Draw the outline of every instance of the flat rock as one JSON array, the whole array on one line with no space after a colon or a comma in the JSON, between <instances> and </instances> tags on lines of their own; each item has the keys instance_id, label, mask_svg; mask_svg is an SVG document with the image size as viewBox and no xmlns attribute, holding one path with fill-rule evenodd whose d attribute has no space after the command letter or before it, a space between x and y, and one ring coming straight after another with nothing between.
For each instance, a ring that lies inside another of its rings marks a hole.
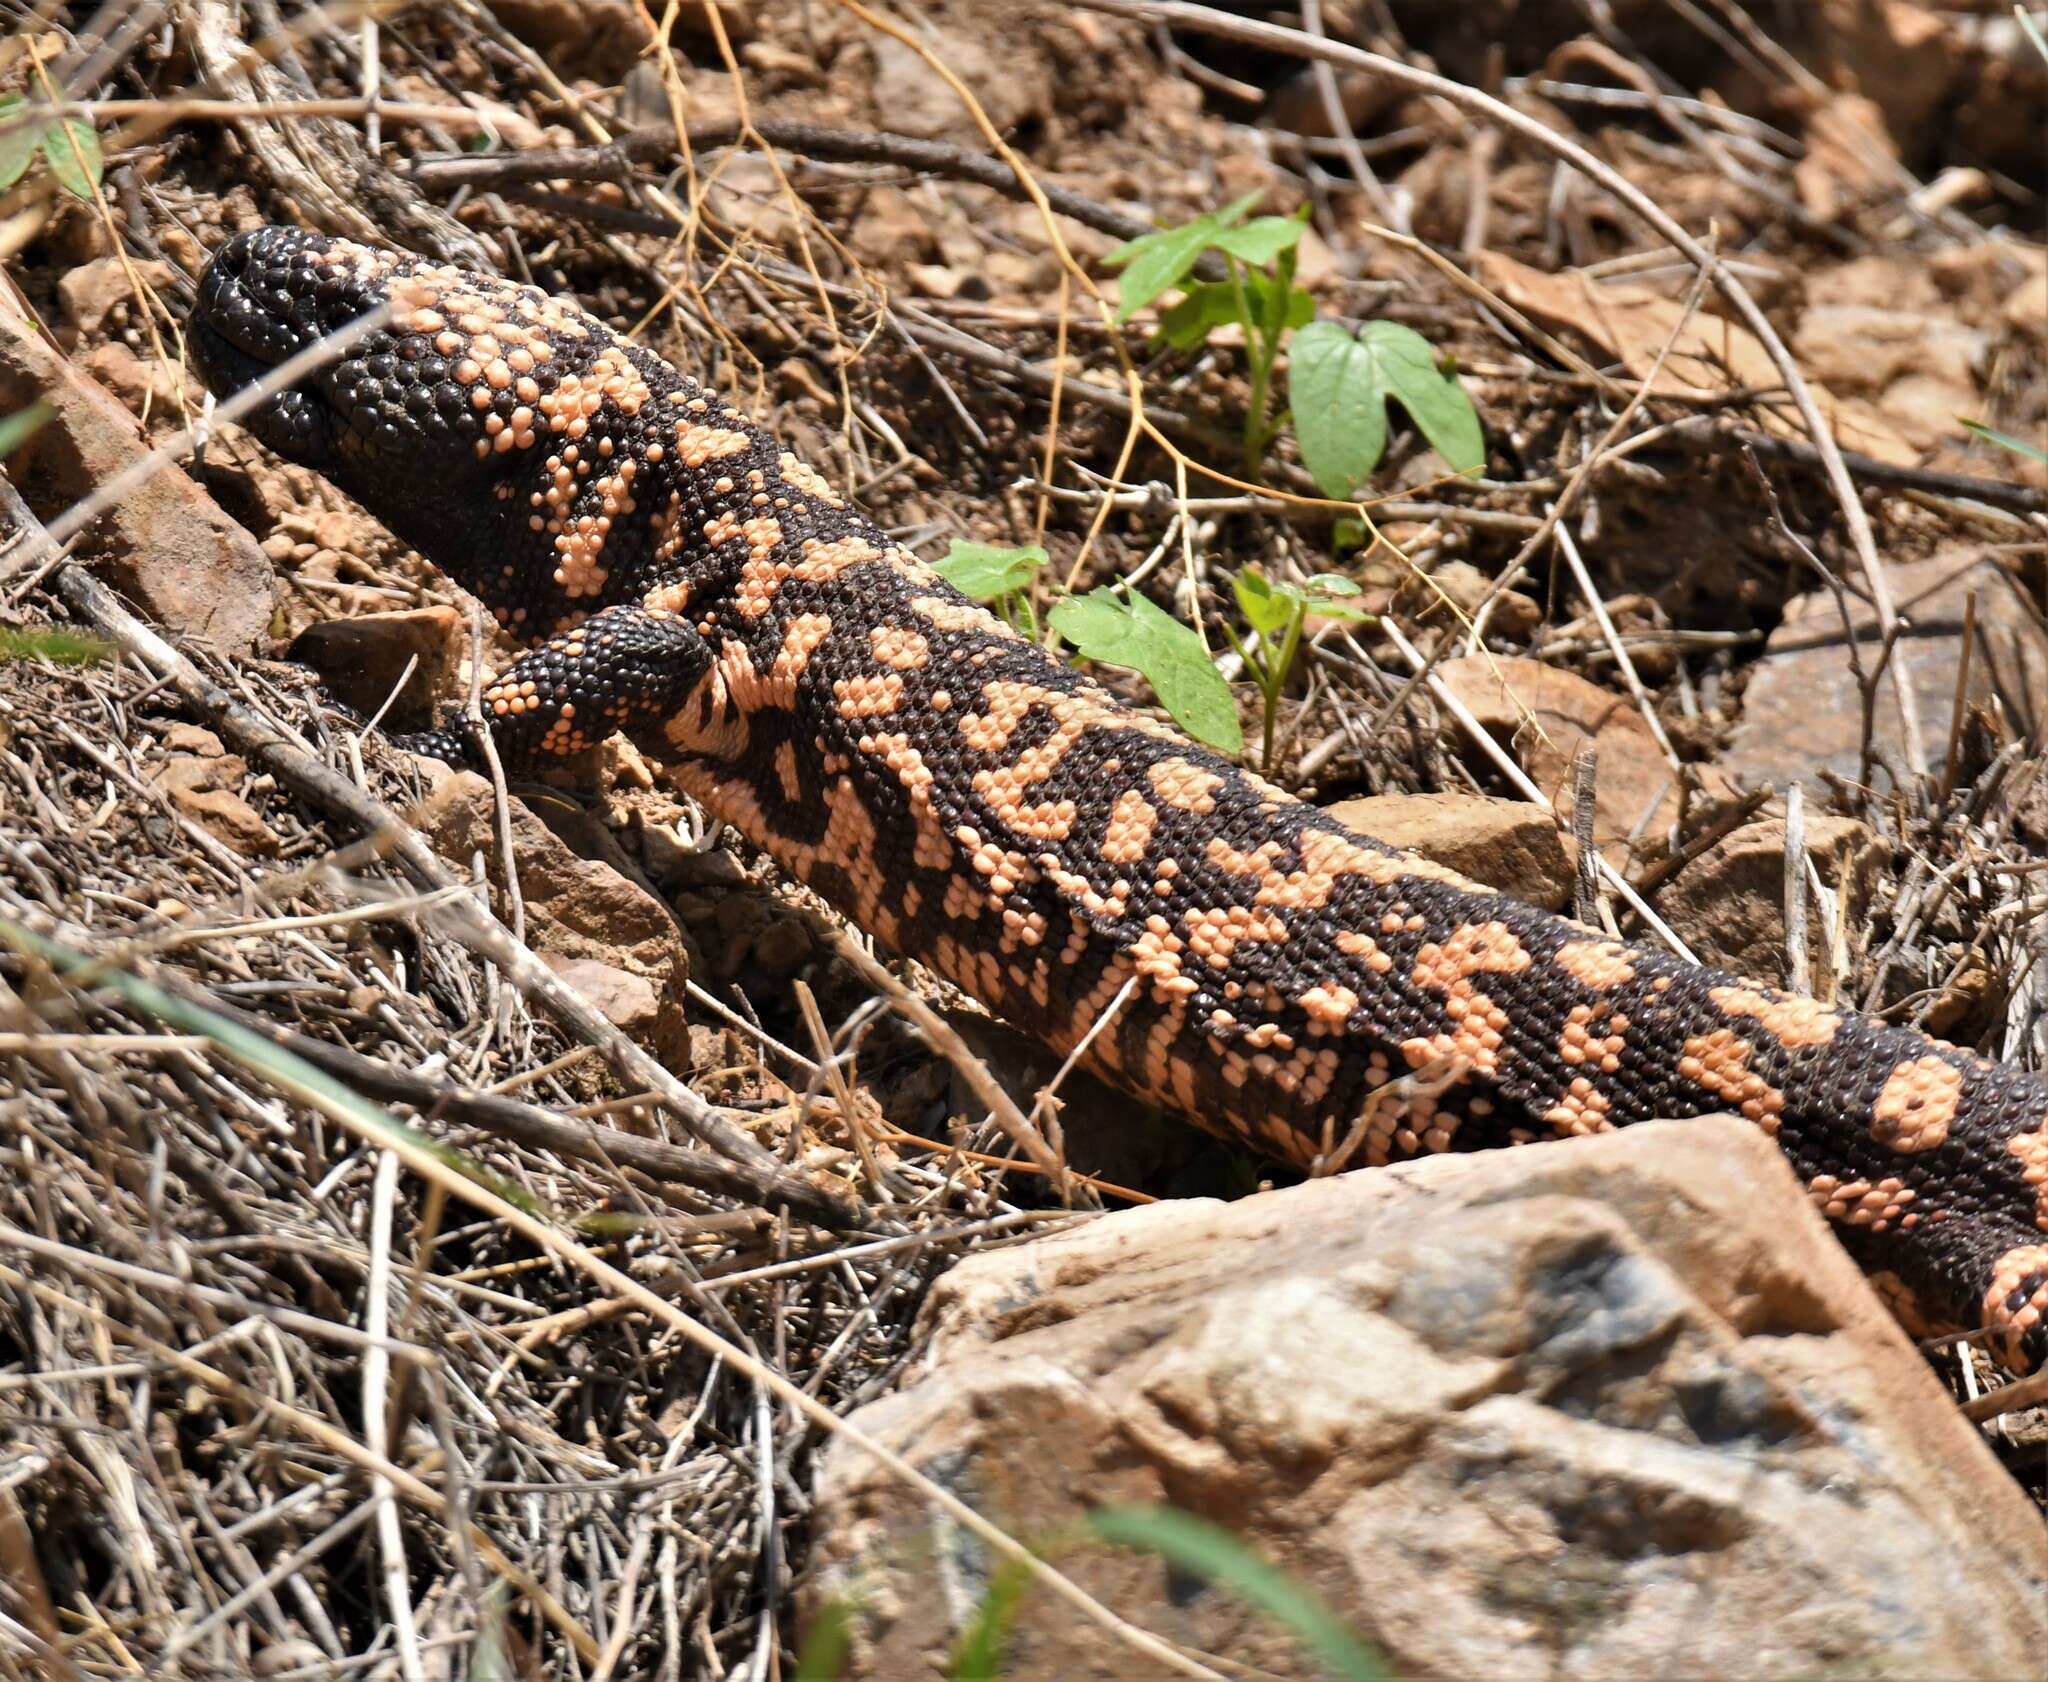
<instances>
[{"instance_id":1,"label":"flat rock","mask_svg":"<svg viewBox=\"0 0 2048 1682\"><path fill-rule=\"evenodd\" d=\"M1090 1508L1165 1501L1226 1527L1322 1598L1405 1676L1516 1678L2036 1675L2048 1641L2048 1542L2036 1514L1885 1312L1766 1139L1745 1121L1714 1117L1475 1157L1445 1157L1309 1183L1233 1202L1162 1202L962 1261L927 1303L928 1352L904 1390L856 1411L851 1422L1024 1539L1118 1613L1172 1642L1266 1675L1318 1674L1283 1633L1225 1592L1076 1538ZM858 1608L850 1678L937 1678L993 1567L979 1544L845 1442L830 1445L820 1468L807 1609L844 1597ZM1160 1675L1060 1603L1033 1594L1019 1610L1001 1674L1012 1682Z\"/></svg>"},{"instance_id":2,"label":"flat rock","mask_svg":"<svg viewBox=\"0 0 2048 1682\"><path fill-rule=\"evenodd\" d=\"M1678 780L1632 699L1565 670L1533 660L1480 655L1443 662L1435 673L1487 730L1509 747L1526 773L1561 812L1571 810L1570 774L1575 753L1588 740L1595 748L1595 837L1602 850L1618 849L1634 833L1661 834L1678 810Z\"/></svg>"},{"instance_id":3,"label":"flat rock","mask_svg":"<svg viewBox=\"0 0 2048 1682\"><path fill-rule=\"evenodd\" d=\"M315 622L302 631L289 648L289 658L310 665L339 700L366 716L373 716L390 701L384 723L398 729L424 727L431 722L436 700L447 696L464 649L462 616L446 605L432 606Z\"/></svg>"},{"instance_id":4,"label":"flat rock","mask_svg":"<svg viewBox=\"0 0 2048 1682\"><path fill-rule=\"evenodd\" d=\"M1553 815L1533 803L1457 793L1390 794L1349 799L1324 807L1331 816L1388 845L1417 854L1477 881L1548 910L1561 910L1572 898L1576 849L1569 837L1560 833Z\"/></svg>"},{"instance_id":5,"label":"flat rock","mask_svg":"<svg viewBox=\"0 0 2048 1682\"><path fill-rule=\"evenodd\" d=\"M568 958L545 952L540 955L548 967L616 1027L637 1041L650 1044L662 1029L663 1002L660 991L649 977L589 958Z\"/></svg>"},{"instance_id":6,"label":"flat rock","mask_svg":"<svg viewBox=\"0 0 2048 1682\"><path fill-rule=\"evenodd\" d=\"M282 845L277 835L242 795L237 788L248 775L247 763L238 756L224 754L212 732L194 729L192 735L211 741L211 752L201 742L197 753L175 753L157 763L149 775L179 813L244 858L276 855ZM178 746L174 738L167 745Z\"/></svg>"},{"instance_id":7,"label":"flat rock","mask_svg":"<svg viewBox=\"0 0 2048 1682\"><path fill-rule=\"evenodd\" d=\"M167 465L120 498L85 529L78 553L150 619L175 634L206 642L222 653L248 653L267 633L272 614L272 570L254 540L176 465ZM63 358L21 315L11 299L0 293L0 413L16 413L40 399L52 405L55 414L9 461L9 475L37 516L49 521L133 464L148 449L138 423L119 401Z\"/></svg>"},{"instance_id":8,"label":"flat rock","mask_svg":"<svg viewBox=\"0 0 2048 1682\"><path fill-rule=\"evenodd\" d=\"M512 847L526 919L528 945L559 971L586 962L642 979L656 1000L652 1014L594 971L568 969L568 980L670 1067L689 1068L690 1046L685 1009L689 963L683 937L672 916L654 895L607 862L580 856L518 798L510 802ZM501 877L492 786L484 777L422 760L430 791L410 816L435 849L466 872L477 853L493 861L489 876L496 894ZM625 1011L634 1027L613 1017L605 998Z\"/></svg>"},{"instance_id":9,"label":"flat rock","mask_svg":"<svg viewBox=\"0 0 2048 1682\"><path fill-rule=\"evenodd\" d=\"M1740 827L1690 864L1658 892L1657 909L1701 961L1774 985L1787 984L1784 899L1786 827L1782 820L1765 820ZM1848 952L1857 951L1889 849L1868 827L1848 817L1809 813L1805 820L1805 849L1823 886L1838 897L1835 923L1843 932ZM1831 931L1810 891L1808 897L1808 949L1813 978L1831 976Z\"/></svg>"},{"instance_id":10,"label":"flat rock","mask_svg":"<svg viewBox=\"0 0 2048 1682\"><path fill-rule=\"evenodd\" d=\"M1905 676L1915 698L1922 735L1921 760L1908 771L1938 771L1945 759L1968 595L1977 594L1977 619L1969 686L1970 702L2001 706L2008 726L2021 734L2048 709L2048 640L2024 596L1994 560L1966 551L1887 569L1893 598L1909 628L1895 643L1891 663ZM1718 764L1740 784L1781 786L1829 770L1852 780L1858 773L1863 699L1848 655L1852 631L1865 671L1873 665L1881 643L1874 612L1858 599L1849 600L1847 623L1834 594L1824 591L1794 597L1751 674L1743 698L1743 713ZM1879 687L1872 736L1880 757L1905 765L1905 743L1896 687L1888 671ZM1881 762L1874 775L1889 781Z\"/></svg>"}]
</instances>

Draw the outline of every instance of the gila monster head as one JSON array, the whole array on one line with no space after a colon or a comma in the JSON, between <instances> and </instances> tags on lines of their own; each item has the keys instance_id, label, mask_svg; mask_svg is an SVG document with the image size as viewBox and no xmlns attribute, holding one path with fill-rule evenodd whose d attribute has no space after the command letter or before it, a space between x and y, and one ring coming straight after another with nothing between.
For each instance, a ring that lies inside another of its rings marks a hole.
<instances>
[{"instance_id":1,"label":"gila monster head","mask_svg":"<svg viewBox=\"0 0 2048 1682\"><path fill-rule=\"evenodd\" d=\"M282 227L267 227L234 236L216 253L200 279L198 304L188 323L188 337L202 376L217 396L232 396L301 351L368 315L386 302L382 283L389 258L324 237ZM276 451L315 468L330 468L350 455L372 457L402 448L407 391L389 345L371 343L389 336L375 331L323 371L268 398L245 418L245 424ZM360 253L359 261L334 260L343 253Z\"/></svg>"},{"instance_id":2,"label":"gila monster head","mask_svg":"<svg viewBox=\"0 0 2048 1682\"><path fill-rule=\"evenodd\" d=\"M298 229L272 225L236 235L219 248L202 276L187 332L200 370L216 395L239 392L302 351L374 314L378 321L319 368L257 405L244 422L275 451L319 471L379 514L399 535L465 583L477 566L503 567L532 550L537 563L547 547L532 531L534 492L547 499L546 459L582 433L588 412L618 385L626 354L602 325L571 304L500 278Z\"/></svg>"}]
</instances>

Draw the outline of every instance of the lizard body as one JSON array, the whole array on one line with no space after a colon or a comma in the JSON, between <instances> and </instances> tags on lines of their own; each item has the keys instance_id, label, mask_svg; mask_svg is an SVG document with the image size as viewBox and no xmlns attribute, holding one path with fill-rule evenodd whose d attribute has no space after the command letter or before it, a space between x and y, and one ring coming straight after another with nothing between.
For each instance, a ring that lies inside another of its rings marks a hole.
<instances>
[{"instance_id":1,"label":"lizard body","mask_svg":"<svg viewBox=\"0 0 2048 1682\"><path fill-rule=\"evenodd\" d=\"M1916 1330L1981 1327L2001 1362L2026 1371L2048 1351L2048 1081L1919 1035L1617 942L1385 847L1140 714L953 590L715 393L567 302L490 276L287 228L234 237L207 268L189 332L208 383L224 394L379 305L390 319L328 368L256 409L250 424L275 449L323 472L485 603L527 650L483 691L498 750L517 760L569 753L623 730L667 762L691 794L868 931L1064 1052L1098 1025L1089 1060L1112 1083L1277 1157L1320 1169L1600 1131L1644 1118L1738 1110L1776 1138L1812 1197ZM442 729L407 744L459 760L468 738Z\"/></svg>"}]
</instances>

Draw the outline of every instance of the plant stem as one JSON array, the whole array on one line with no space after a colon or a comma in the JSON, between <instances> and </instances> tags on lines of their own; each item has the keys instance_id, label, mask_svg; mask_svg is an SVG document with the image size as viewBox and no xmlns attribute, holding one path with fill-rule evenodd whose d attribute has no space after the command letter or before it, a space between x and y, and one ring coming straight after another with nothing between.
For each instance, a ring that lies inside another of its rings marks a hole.
<instances>
[{"instance_id":1,"label":"plant stem","mask_svg":"<svg viewBox=\"0 0 2048 1682\"><path fill-rule=\"evenodd\" d=\"M1246 478L1258 483L1262 461L1269 439L1265 426L1273 353L1250 306L1238 259L1225 253L1238 319L1245 335L1251 388L1244 426L1244 465Z\"/></svg>"},{"instance_id":2,"label":"plant stem","mask_svg":"<svg viewBox=\"0 0 2048 1682\"><path fill-rule=\"evenodd\" d=\"M1263 729L1262 772L1267 775L1273 774L1276 719L1279 699L1298 648L1306 613L1306 602L1296 601L1279 647L1275 652L1262 636L1265 647L1261 673L1265 702Z\"/></svg>"}]
</instances>

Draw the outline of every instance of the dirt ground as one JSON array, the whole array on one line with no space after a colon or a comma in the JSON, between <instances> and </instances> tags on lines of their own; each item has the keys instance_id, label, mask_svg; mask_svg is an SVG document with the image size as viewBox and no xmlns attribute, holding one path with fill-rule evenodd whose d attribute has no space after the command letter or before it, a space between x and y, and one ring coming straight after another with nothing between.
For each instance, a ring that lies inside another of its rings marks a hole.
<instances>
[{"instance_id":1,"label":"dirt ground","mask_svg":"<svg viewBox=\"0 0 2048 1682\"><path fill-rule=\"evenodd\" d=\"M476 660L473 604L335 491L223 423L194 460L65 530L66 514L203 414L179 331L207 253L232 231L282 220L490 264L584 304L728 392L927 559L956 539L1045 546L1044 578L1083 590L1127 576L1223 651L1236 574L1347 574L1378 621L1315 623L1280 706L1273 779L1316 799L1540 793L1648 907L1563 872L1556 903L1777 983L1792 982L2033 1067L2048 1055L2037 873L2048 830L2048 466L1963 425L2048 444L2048 60L1995 1L1325 0L1323 33L1447 80L1433 92L1215 32L1236 19L1301 26L1298 7L1228 7L1214 29L1041 0L693 2L660 40L629 0L484 0L324 10L279 0L18 4L1 10L0 90L90 101L105 172L82 198L40 152L0 201L0 418L48 398L57 414L6 459L20 541L1 557L0 794L0 1570L0 1666L23 1629L80 1674L371 1675L400 1597L430 1671L481 1674L483 1644L523 1675L769 1676L794 1664L814 1420L773 1379L841 1414L887 1386L913 1350L922 1291L955 1254L1067 1216L989 1113L985 1076L1030 1103L1057 1063L906 963L880 964L827 909L701 821L628 749L519 804L396 755L323 702L322 679L367 713L415 661L394 722L464 699ZM1243 335L1181 353L1113 320L1117 245L1252 194L1254 215L1306 213L1298 274L1322 317L1413 326L1458 370L1485 426L1487 466L1461 482L1397 411L1360 546L1282 432L1257 488L1242 484ZM1251 1190L1277 1172L1072 1079L1050 1109L1082 1205ZM372 1098L437 1142L436 1172L262 1061L278 1034L413 1076ZM825 1200L783 1206L679 1147L721 1126ZM478 1180L657 1297L626 1311L588 1266L461 1202ZM95 607L80 572L102 578L190 659L177 673ZM1724 286L1579 166L1607 170L1721 258ZM2015 1411L1985 1427L2019 1477L2043 1481L2041 1415ZM445 875L362 839L364 812L408 812ZM458 912L483 894L524 938L524 965ZM258 1043L224 1054L190 1011L234 1008ZM1997 1379L1957 1345L1930 1353L1966 1398ZM1453 847L1475 816L1447 804L1415 845ZM1847 456L1816 450L1789 373ZM608 1127L596 1149L546 1130L563 1116ZM43 632L84 617L102 641L70 646ZM298 757L253 748L230 703ZM27 516L76 544L39 552Z\"/></svg>"}]
</instances>

